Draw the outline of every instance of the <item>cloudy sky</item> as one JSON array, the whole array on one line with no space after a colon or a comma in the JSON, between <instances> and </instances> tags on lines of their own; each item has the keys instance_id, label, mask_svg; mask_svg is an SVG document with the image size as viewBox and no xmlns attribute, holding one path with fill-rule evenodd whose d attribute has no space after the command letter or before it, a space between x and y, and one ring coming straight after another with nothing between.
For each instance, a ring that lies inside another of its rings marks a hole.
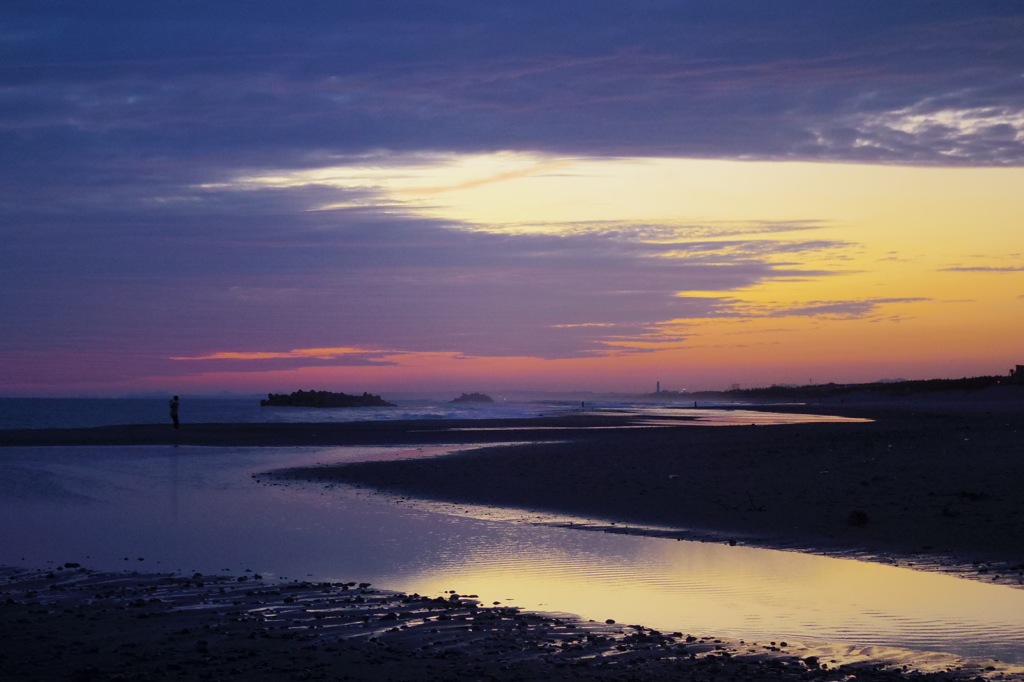
<instances>
[{"instance_id":1,"label":"cloudy sky","mask_svg":"<svg viewBox=\"0 0 1024 682\"><path fill-rule=\"evenodd\" d=\"M539 389L650 391L657 380L670 389L1001 374L1024 359L1024 3L1004 2L577 0L541 1L97 2L8 2L0 16L0 395L256 392L319 388L363 392Z\"/></svg>"}]
</instances>

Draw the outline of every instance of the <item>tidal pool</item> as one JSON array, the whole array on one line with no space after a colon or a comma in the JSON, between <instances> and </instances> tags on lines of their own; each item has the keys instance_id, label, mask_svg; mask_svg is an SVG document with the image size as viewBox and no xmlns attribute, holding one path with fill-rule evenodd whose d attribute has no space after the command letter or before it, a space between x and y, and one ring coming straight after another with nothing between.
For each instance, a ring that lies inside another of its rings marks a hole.
<instances>
[{"instance_id":1,"label":"tidal pool","mask_svg":"<svg viewBox=\"0 0 1024 682\"><path fill-rule=\"evenodd\" d=\"M212 448L143 447L4 448L0 455L0 564L44 567L73 560L94 569L242 573L249 570L269 578L372 582L378 587L435 596L449 590L525 609L578 614L582 617L752 642L785 640L895 646L1024 664L1024 590L887 565L772 550L577 530L560 526L479 517L468 508L448 506L446 510L344 487L328 489L318 484L270 484L252 476L275 468L369 458L437 455L444 448Z\"/></svg>"}]
</instances>

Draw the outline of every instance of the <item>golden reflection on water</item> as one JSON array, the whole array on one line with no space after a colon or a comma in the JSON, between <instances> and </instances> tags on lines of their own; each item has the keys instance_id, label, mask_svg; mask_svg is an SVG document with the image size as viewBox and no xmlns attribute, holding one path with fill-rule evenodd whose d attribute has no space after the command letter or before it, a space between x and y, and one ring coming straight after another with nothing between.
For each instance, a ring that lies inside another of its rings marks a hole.
<instances>
[{"instance_id":1,"label":"golden reflection on water","mask_svg":"<svg viewBox=\"0 0 1024 682\"><path fill-rule=\"evenodd\" d=\"M815 423L870 423L872 419L829 415L763 411L749 409L670 407L645 405L616 408L601 408L580 413L596 416L616 416L637 418L632 424L617 424L586 426L515 426L459 427L447 429L452 432L497 431L542 431L615 430L692 425L703 426L781 425Z\"/></svg>"},{"instance_id":2,"label":"golden reflection on water","mask_svg":"<svg viewBox=\"0 0 1024 682\"><path fill-rule=\"evenodd\" d=\"M657 422L662 425L674 425L689 424L700 426L780 425L787 424L822 423L863 423L872 421L871 419L830 415L778 412L739 408L704 408L644 406L618 409L602 410L601 414L639 415L650 419L663 418L674 418L679 421Z\"/></svg>"},{"instance_id":3,"label":"golden reflection on water","mask_svg":"<svg viewBox=\"0 0 1024 682\"><path fill-rule=\"evenodd\" d=\"M542 548L495 546L471 556L456 557L442 570L409 578L410 589L431 595L450 589L470 590L488 604L495 600L528 609L575 613L598 622L610 617L624 624L636 623L657 629L756 640L786 638L820 642L839 641L862 644L901 642L906 646L943 650L943 641L950 645L1004 638L1007 647L1020 658L1024 643L1011 641L1024 631L1024 591L881 564L772 550L655 538L617 538L614 552L595 554L546 546ZM631 552L622 553L623 545L632 545Z\"/></svg>"}]
</instances>

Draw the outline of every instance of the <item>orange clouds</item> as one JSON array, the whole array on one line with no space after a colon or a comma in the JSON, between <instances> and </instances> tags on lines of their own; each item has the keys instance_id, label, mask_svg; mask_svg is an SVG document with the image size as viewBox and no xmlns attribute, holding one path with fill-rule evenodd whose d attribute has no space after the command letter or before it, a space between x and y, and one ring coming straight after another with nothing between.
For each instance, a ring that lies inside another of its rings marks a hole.
<instances>
[{"instance_id":1,"label":"orange clouds","mask_svg":"<svg viewBox=\"0 0 1024 682\"><path fill-rule=\"evenodd\" d=\"M221 351L203 355L193 356L172 356L170 360L187 360L192 361L215 360L230 360L251 361L281 359L306 359L329 360L348 355L378 355L391 352L391 351L372 350L344 347L333 347L331 348L317 348L295 349L287 351Z\"/></svg>"}]
</instances>

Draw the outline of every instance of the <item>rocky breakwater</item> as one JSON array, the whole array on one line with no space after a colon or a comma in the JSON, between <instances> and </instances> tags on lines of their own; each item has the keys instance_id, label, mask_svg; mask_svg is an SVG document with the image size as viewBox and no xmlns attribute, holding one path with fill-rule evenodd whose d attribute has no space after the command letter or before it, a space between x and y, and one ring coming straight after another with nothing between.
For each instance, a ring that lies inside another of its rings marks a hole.
<instances>
[{"instance_id":1,"label":"rocky breakwater","mask_svg":"<svg viewBox=\"0 0 1024 682\"><path fill-rule=\"evenodd\" d=\"M378 395L373 395L365 392L361 395L351 395L341 392L318 391L314 390L308 391L299 390L289 394L268 394L268 398L260 401L260 405L266 407L303 407L326 408L373 407L394 407L395 405L384 400Z\"/></svg>"},{"instance_id":2,"label":"rocky breakwater","mask_svg":"<svg viewBox=\"0 0 1024 682\"><path fill-rule=\"evenodd\" d=\"M492 403L495 401L490 396L485 394L475 392L470 394L464 393L450 402L454 403Z\"/></svg>"}]
</instances>

